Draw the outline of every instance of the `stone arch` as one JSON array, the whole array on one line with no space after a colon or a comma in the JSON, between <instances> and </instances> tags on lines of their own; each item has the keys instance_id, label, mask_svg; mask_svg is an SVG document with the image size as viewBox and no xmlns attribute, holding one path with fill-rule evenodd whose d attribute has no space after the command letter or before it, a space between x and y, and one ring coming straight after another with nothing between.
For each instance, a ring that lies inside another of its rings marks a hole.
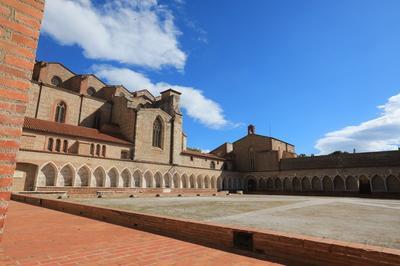
<instances>
[{"instance_id":1,"label":"stone arch","mask_svg":"<svg viewBox=\"0 0 400 266\"><path fill-rule=\"evenodd\" d=\"M106 182L105 183L105 187L116 187L118 186L119 176L118 170L114 167L107 172Z\"/></svg>"},{"instance_id":2,"label":"stone arch","mask_svg":"<svg viewBox=\"0 0 400 266\"><path fill-rule=\"evenodd\" d=\"M220 175L217 179L217 187L219 190L223 190L223 177L221 176Z\"/></svg>"},{"instance_id":3,"label":"stone arch","mask_svg":"<svg viewBox=\"0 0 400 266\"><path fill-rule=\"evenodd\" d=\"M400 182L399 178L393 175L391 175L386 178L387 188L388 192L400 192Z\"/></svg>"},{"instance_id":4,"label":"stone arch","mask_svg":"<svg viewBox=\"0 0 400 266\"><path fill-rule=\"evenodd\" d=\"M149 170L145 172L143 180L143 185L141 186L148 188L154 187L153 186L153 174Z\"/></svg>"},{"instance_id":5,"label":"stone arch","mask_svg":"<svg viewBox=\"0 0 400 266\"><path fill-rule=\"evenodd\" d=\"M297 191L295 192L301 191L301 184L300 180L296 177L294 177L292 181L292 183L293 191Z\"/></svg>"},{"instance_id":6,"label":"stone arch","mask_svg":"<svg viewBox=\"0 0 400 266\"><path fill-rule=\"evenodd\" d=\"M58 186L71 186L73 185L73 181L75 178L75 171L72 165L68 164L67 164L61 168L60 173L58 180Z\"/></svg>"},{"instance_id":7,"label":"stone arch","mask_svg":"<svg viewBox=\"0 0 400 266\"><path fill-rule=\"evenodd\" d=\"M292 188L290 180L288 177L285 177L283 182L283 186L285 191L291 191L291 186Z\"/></svg>"},{"instance_id":8,"label":"stone arch","mask_svg":"<svg viewBox=\"0 0 400 266\"><path fill-rule=\"evenodd\" d=\"M374 175L372 179L372 188L373 192L384 192L386 191L385 186L384 180L381 176L377 175Z\"/></svg>"},{"instance_id":9,"label":"stone arch","mask_svg":"<svg viewBox=\"0 0 400 266\"><path fill-rule=\"evenodd\" d=\"M308 177L303 177L301 181L302 191L311 191L312 188L311 183Z\"/></svg>"},{"instance_id":10,"label":"stone arch","mask_svg":"<svg viewBox=\"0 0 400 266\"><path fill-rule=\"evenodd\" d=\"M281 191L282 189L282 182L280 178L278 177L276 177L274 181L274 186L275 190L277 190Z\"/></svg>"},{"instance_id":11,"label":"stone arch","mask_svg":"<svg viewBox=\"0 0 400 266\"><path fill-rule=\"evenodd\" d=\"M176 173L171 177L170 173L169 175L168 173L167 179L171 180L169 181L171 189L172 188L181 188L181 180L178 173Z\"/></svg>"},{"instance_id":12,"label":"stone arch","mask_svg":"<svg viewBox=\"0 0 400 266\"><path fill-rule=\"evenodd\" d=\"M274 183L272 178L270 176L267 180L267 189L269 190L273 190L274 188Z\"/></svg>"},{"instance_id":13,"label":"stone arch","mask_svg":"<svg viewBox=\"0 0 400 266\"><path fill-rule=\"evenodd\" d=\"M105 182L105 177L106 175L104 169L100 166L98 167L97 167L93 173L93 184L91 184L95 187L100 187L104 186Z\"/></svg>"},{"instance_id":14,"label":"stone arch","mask_svg":"<svg viewBox=\"0 0 400 266\"><path fill-rule=\"evenodd\" d=\"M356 178L352 176L348 176L346 179L346 190L349 191L358 191L358 187L357 183Z\"/></svg>"},{"instance_id":15,"label":"stone arch","mask_svg":"<svg viewBox=\"0 0 400 266\"><path fill-rule=\"evenodd\" d=\"M164 186L163 181L163 179L161 173L157 171L155 175L154 174L154 179L155 183L153 187L160 188L162 188Z\"/></svg>"},{"instance_id":16,"label":"stone arch","mask_svg":"<svg viewBox=\"0 0 400 266\"><path fill-rule=\"evenodd\" d=\"M54 163L50 162L40 168L38 182L38 185L36 186L55 186L56 182L56 178L58 174L58 170Z\"/></svg>"},{"instance_id":17,"label":"stone arch","mask_svg":"<svg viewBox=\"0 0 400 266\"><path fill-rule=\"evenodd\" d=\"M190 188L196 188L197 186L196 178L194 174L193 173L190 177L189 184L190 182Z\"/></svg>"},{"instance_id":18,"label":"stone arch","mask_svg":"<svg viewBox=\"0 0 400 266\"><path fill-rule=\"evenodd\" d=\"M334 187L335 192L336 191L345 191L345 183L341 176L337 175L337 177L336 175L333 181Z\"/></svg>"},{"instance_id":19,"label":"stone arch","mask_svg":"<svg viewBox=\"0 0 400 266\"><path fill-rule=\"evenodd\" d=\"M370 194L371 192L371 184L370 180L367 176L363 175L362 175L358 177L359 189L359 193L362 194Z\"/></svg>"},{"instance_id":20,"label":"stone arch","mask_svg":"<svg viewBox=\"0 0 400 266\"><path fill-rule=\"evenodd\" d=\"M121 181L122 181L120 186L125 187L131 187L131 175L128 169L124 169L121 173Z\"/></svg>"},{"instance_id":21,"label":"stone arch","mask_svg":"<svg viewBox=\"0 0 400 266\"><path fill-rule=\"evenodd\" d=\"M312 179L312 190L315 191L321 191L322 189L321 179L319 177L315 176Z\"/></svg>"},{"instance_id":22,"label":"stone arch","mask_svg":"<svg viewBox=\"0 0 400 266\"><path fill-rule=\"evenodd\" d=\"M197 188L204 188L204 179L202 175L199 175L197 178Z\"/></svg>"},{"instance_id":23,"label":"stone arch","mask_svg":"<svg viewBox=\"0 0 400 266\"><path fill-rule=\"evenodd\" d=\"M163 177L163 187L168 188L172 188L174 187L173 180L173 179L170 173L166 172Z\"/></svg>"},{"instance_id":24,"label":"stone arch","mask_svg":"<svg viewBox=\"0 0 400 266\"><path fill-rule=\"evenodd\" d=\"M84 165L82 166L81 166L77 173L77 175L75 181L75 186L81 187L82 186L89 186L91 177L91 172L89 167L85 165Z\"/></svg>"},{"instance_id":25,"label":"stone arch","mask_svg":"<svg viewBox=\"0 0 400 266\"><path fill-rule=\"evenodd\" d=\"M214 175L211 179L211 188L213 188L213 189L217 188L217 181L215 176Z\"/></svg>"},{"instance_id":26,"label":"stone arch","mask_svg":"<svg viewBox=\"0 0 400 266\"><path fill-rule=\"evenodd\" d=\"M208 189L211 188L211 184L210 177L207 175L204 180L204 187Z\"/></svg>"},{"instance_id":27,"label":"stone arch","mask_svg":"<svg viewBox=\"0 0 400 266\"><path fill-rule=\"evenodd\" d=\"M133 174L133 179L132 186L135 187L141 187L142 175L141 171L138 168Z\"/></svg>"},{"instance_id":28,"label":"stone arch","mask_svg":"<svg viewBox=\"0 0 400 266\"><path fill-rule=\"evenodd\" d=\"M328 192L333 191L333 184L332 179L328 176L324 176L322 182L323 187L323 191Z\"/></svg>"},{"instance_id":29,"label":"stone arch","mask_svg":"<svg viewBox=\"0 0 400 266\"><path fill-rule=\"evenodd\" d=\"M266 187L266 180L264 178L260 178L259 180L259 184L258 189L260 190L264 190Z\"/></svg>"},{"instance_id":30,"label":"stone arch","mask_svg":"<svg viewBox=\"0 0 400 266\"><path fill-rule=\"evenodd\" d=\"M259 188L258 187L257 179L253 177L247 177L247 190L250 192L255 191Z\"/></svg>"},{"instance_id":31,"label":"stone arch","mask_svg":"<svg viewBox=\"0 0 400 266\"><path fill-rule=\"evenodd\" d=\"M189 188L189 183L188 176L185 174L184 173L181 177L181 187L184 188Z\"/></svg>"}]
</instances>

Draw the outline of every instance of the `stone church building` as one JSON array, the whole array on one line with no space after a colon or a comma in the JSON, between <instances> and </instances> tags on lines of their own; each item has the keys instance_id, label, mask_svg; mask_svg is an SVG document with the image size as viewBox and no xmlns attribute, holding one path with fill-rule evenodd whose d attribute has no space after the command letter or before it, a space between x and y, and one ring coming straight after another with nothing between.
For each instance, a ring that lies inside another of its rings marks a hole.
<instances>
[{"instance_id":1,"label":"stone church building","mask_svg":"<svg viewBox=\"0 0 400 266\"><path fill-rule=\"evenodd\" d=\"M246 136L232 143L225 143L207 154L186 147L187 138L183 131L183 116L179 106L180 92L170 89L156 96L145 90L130 92L121 85L107 85L92 74L79 75L59 63L37 62L34 68L31 88L29 92L29 103L24 124L20 150L17 156L17 168L14 175L13 191L32 191L65 190L71 192L105 190L147 192L211 192L220 190L279 193L400 193L400 151L365 153L337 153L325 156L297 157L294 145L271 137L257 135L254 126L249 126Z\"/></svg>"}]
</instances>

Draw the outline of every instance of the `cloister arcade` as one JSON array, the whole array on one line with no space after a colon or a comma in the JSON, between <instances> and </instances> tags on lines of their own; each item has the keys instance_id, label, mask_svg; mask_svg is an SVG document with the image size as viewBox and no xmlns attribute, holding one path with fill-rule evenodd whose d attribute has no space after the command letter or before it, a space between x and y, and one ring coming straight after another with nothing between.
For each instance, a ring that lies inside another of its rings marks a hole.
<instances>
[{"instance_id":1,"label":"cloister arcade","mask_svg":"<svg viewBox=\"0 0 400 266\"><path fill-rule=\"evenodd\" d=\"M367 192L400 192L400 175L391 174L386 176L375 174L372 175L348 176L335 175L337 176L289 177L260 177L248 176L246 177L245 188L250 191L273 191L296 192Z\"/></svg>"},{"instance_id":2,"label":"cloister arcade","mask_svg":"<svg viewBox=\"0 0 400 266\"><path fill-rule=\"evenodd\" d=\"M175 173L155 171L154 173L150 170L145 170L125 168L121 171L114 167L109 169L105 169L101 166L94 167L92 170L87 164L76 168L69 163L61 167L57 167L54 163L49 162L40 167L35 182L35 187L53 186L60 187L68 186L75 187L114 187L147 188L175 188L179 189L183 188L200 189L225 189L227 190L242 189L245 183L240 181L239 177L227 177L212 175L199 174Z\"/></svg>"},{"instance_id":3,"label":"cloister arcade","mask_svg":"<svg viewBox=\"0 0 400 266\"><path fill-rule=\"evenodd\" d=\"M52 162L48 162L38 168L37 174L34 183L34 188L39 187L50 187L54 186L59 187L112 187L147 188L206 189L229 190L239 190L259 192L325 192L329 193L336 192L353 192L370 193L391 192L400 193L400 173L386 175L378 174L346 175L338 175L330 176L326 175L318 176L279 176L272 177L254 176L231 176L202 173L202 174L171 172L166 172L137 169L127 167L122 169L115 167L108 169L98 166L92 168L87 165L82 165L79 167L75 167L71 164L66 164L58 167Z\"/></svg>"}]
</instances>

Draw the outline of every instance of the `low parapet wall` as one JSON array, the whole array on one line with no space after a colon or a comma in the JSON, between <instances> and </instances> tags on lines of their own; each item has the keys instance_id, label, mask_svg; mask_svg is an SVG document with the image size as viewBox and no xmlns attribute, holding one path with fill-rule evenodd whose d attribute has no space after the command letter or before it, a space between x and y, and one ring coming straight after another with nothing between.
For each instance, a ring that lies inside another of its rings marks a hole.
<instances>
[{"instance_id":1,"label":"low parapet wall","mask_svg":"<svg viewBox=\"0 0 400 266\"><path fill-rule=\"evenodd\" d=\"M221 194L221 192L217 192L217 189L190 189L168 188L131 188L109 187L55 187L38 187L37 190L38 193L44 193L52 191L62 191L67 193L71 197L97 197L100 192L103 196L110 197L125 197L133 195L142 197L159 195L164 196L176 196L180 194L188 196L205 195Z\"/></svg>"},{"instance_id":2,"label":"low parapet wall","mask_svg":"<svg viewBox=\"0 0 400 266\"><path fill-rule=\"evenodd\" d=\"M249 228L227 226L182 219L118 210L51 199L46 199L18 194L12 194L12 199L18 201L86 217L119 225L146 231L230 251L253 256L271 258L281 261L299 264L338 265L400 265L400 250L358 244L285 233Z\"/></svg>"}]
</instances>

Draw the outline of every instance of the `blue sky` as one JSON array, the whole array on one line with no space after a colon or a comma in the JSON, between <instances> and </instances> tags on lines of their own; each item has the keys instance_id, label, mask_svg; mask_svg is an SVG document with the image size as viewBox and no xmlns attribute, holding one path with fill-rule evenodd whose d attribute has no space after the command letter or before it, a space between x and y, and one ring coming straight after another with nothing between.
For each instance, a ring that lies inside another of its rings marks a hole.
<instances>
[{"instance_id":1,"label":"blue sky","mask_svg":"<svg viewBox=\"0 0 400 266\"><path fill-rule=\"evenodd\" d=\"M233 141L243 136L249 123L255 124L257 133L274 136L296 145L297 153L328 153L335 150L362 151L396 149L400 143L400 3L396 0L368 0L304 1L272 0L232 1L224 0L180 1L132 0L101 1L79 0L75 1L53 0L47 2L44 23L37 56L38 60L59 61L78 73L94 72L109 83L121 83L130 89L148 88L156 94L167 86L183 90L184 129L188 136L188 146L210 150L226 141Z\"/></svg>"}]
</instances>

